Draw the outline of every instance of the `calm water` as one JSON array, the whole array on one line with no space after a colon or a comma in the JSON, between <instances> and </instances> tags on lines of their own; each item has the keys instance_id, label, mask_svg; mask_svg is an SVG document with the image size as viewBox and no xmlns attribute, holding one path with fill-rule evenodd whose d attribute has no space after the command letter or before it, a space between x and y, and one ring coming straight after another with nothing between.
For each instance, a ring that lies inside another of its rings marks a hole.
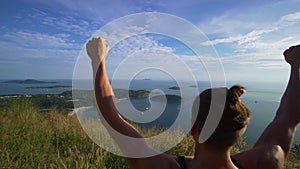
<instances>
[{"instance_id":1,"label":"calm water","mask_svg":"<svg viewBox=\"0 0 300 169\"><path fill-rule=\"evenodd\" d=\"M2 80L4 79L0 80L0 95L5 95L30 94L56 94L64 92L62 91L72 90L72 88L59 88L45 89L47 88L41 89L43 88L37 89L25 89L28 87L32 87L39 86L37 87L44 86L51 86L58 85L71 86L72 84L72 80L58 79L50 79L42 80L40 81L51 82L58 82L56 83L51 83L31 84L27 84L7 83L2 83L9 80Z\"/></svg>"},{"instance_id":2,"label":"calm water","mask_svg":"<svg viewBox=\"0 0 300 169\"><path fill-rule=\"evenodd\" d=\"M251 143L255 142L264 129L272 120L278 107L280 99L284 91L286 84L282 83L274 83L247 82L243 83L239 83L247 88L248 93L242 96L241 98L246 104L252 112L252 117L251 122L245 134L247 140ZM158 118L151 122L147 123L138 123L142 127L148 127L155 126L160 128L162 127L167 128L171 126L177 118L180 108L182 108L184 115L178 121L178 125L186 126L186 127L190 126L190 106L192 103L194 98L197 94L205 89L210 87L210 82L198 82L199 89L195 88L194 84L190 82L181 82L180 85L181 90L172 90L168 88L170 87L179 85L176 82L168 81L138 80L133 80L130 85L130 89L134 90L138 90L142 89L151 91L157 89L166 94L173 94L178 95L182 94L183 100L183 104L177 103L169 103L165 105L166 107L162 114ZM0 80L0 95L29 94L49 94L60 93L68 90L72 90L72 88L49 89L26 89L26 87L39 86L72 85L72 80L51 79L42 81L54 82L54 81L59 83L51 84L27 84L1 83L6 80ZM122 101L118 104L118 108L123 116L128 116L130 110L128 105L131 104L142 113L146 113L150 109L154 111L156 106L160 107L165 104L157 102L151 104L148 99L132 99ZM80 89L92 89L92 80L78 80L73 83L73 88ZM91 109L84 112L87 114L87 118L98 118L95 109ZM113 88L123 88L124 81L115 81L113 84ZM300 130L298 130L296 136L295 141L300 143ZM231 82L227 82L227 87L237 83Z\"/></svg>"}]
</instances>

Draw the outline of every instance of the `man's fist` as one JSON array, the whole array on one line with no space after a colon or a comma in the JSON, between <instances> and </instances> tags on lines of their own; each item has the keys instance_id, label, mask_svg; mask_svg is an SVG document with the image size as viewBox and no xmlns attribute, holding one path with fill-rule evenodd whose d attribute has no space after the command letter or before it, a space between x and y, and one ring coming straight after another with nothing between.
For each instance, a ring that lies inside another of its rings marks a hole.
<instances>
[{"instance_id":1,"label":"man's fist","mask_svg":"<svg viewBox=\"0 0 300 169\"><path fill-rule=\"evenodd\" d=\"M106 42L104 38L100 37L98 38L94 38L88 42L86 46L87 52L89 56L90 57L92 62L99 63L103 60L102 59L106 57L109 50L109 46Z\"/></svg>"},{"instance_id":2,"label":"man's fist","mask_svg":"<svg viewBox=\"0 0 300 169\"><path fill-rule=\"evenodd\" d=\"M298 46L293 46L288 49L284 52L285 60L290 64L294 66L300 66L300 45L296 45Z\"/></svg>"}]
</instances>

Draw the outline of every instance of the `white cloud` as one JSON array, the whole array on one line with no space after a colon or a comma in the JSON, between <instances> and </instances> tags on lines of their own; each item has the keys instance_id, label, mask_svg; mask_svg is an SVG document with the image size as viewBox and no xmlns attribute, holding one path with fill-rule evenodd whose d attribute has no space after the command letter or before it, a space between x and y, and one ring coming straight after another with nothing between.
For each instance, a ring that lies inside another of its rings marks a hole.
<instances>
[{"instance_id":1,"label":"white cloud","mask_svg":"<svg viewBox=\"0 0 300 169\"><path fill-rule=\"evenodd\" d=\"M199 27L205 34L210 35L216 34L228 36L232 36L237 34L237 32L240 34L244 33L248 31L251 29L257 28L257 24L253 21L249 21L249 19L246 23L244 20L240 20L240 19L228 14L223 14L223 15L216 17L213 18L207 22L201 22L199 25Z\"/></svg>"},{"instance_id":2,"label":"white cloud","mask_svg":"<svg viewBox=\"0 0 300 169\"><path fill-rule=\"evenodd\" d=\"M49 58L72 59L77 56L77 52L74 48L78 49L82 48L69 39L79 36L81 39L89 37L104 23L116 18L135 12L163 8L171 7L175 9L180 9L182 5L192 5L189 3L173 3L173 1L163 2L163 4L152 1L143 2L125 1L111 1L103 2L95 0L88 3L83 1L75 0L56 0L49 2L37 0L41 3L47 3L56 6L60 9L65 8L79 13L74 15L69 16L66 11L59 12L59 15L35 9L36 10L25 15L30 17L31 23L35 26L39 25L53 29L57 32L57 30L64 34L55 34L35 33L24 30L5 34L5 40L11 42L18 43L19 47L5 49L3 46L0 52L5 51L6 56L18 58ZM271 19L264 15L254 13L252 9L252 13L248 11L239 11L235 14L228 12L219 17L215 17L207 23L200 24L200 28L213 40L204 42L201 45L209 45L213 44L221 48L220 52L224 66L227 72L239 74L246 68L253 71L261 69L268 69L273 70L287 68L283 65L281 53L283 49L292 43L296 43L300 37L296 32L291 34L291 30L299 30L295 26L300 19L300 12L290 12L290 14L277 16ZM186 56L175 54L175 49L167 46L148 36L143 36L130 37L136 32L140 33L147 32L146 27L131 27L125 24L128 27L112 28L107 37L112 40L120 38L113 35L120 34L113 31L123 31L122 37L129 38L121 42L111 51L111 55L108 59L113 59L107 63L115 64L122 61L121 59L134 53L138 53L142 55L163 53L167 55L174 55L184 61L192 70L200 72L204 69L199 57L203 60L207 67L213 68L215 64L216 58L200 56ZM200 42L195 35L188 40ZM144 59L135 64L143 65L143 63L150 60ZM163 64L163 60L156 57L158 64ZM177 27L167 27L172 31L176 30L180 25ZM20 21L26 17L18 17L14 18ZM273 15L273 13L267 14L270 11L265 11L266 15ZM222 50L223 46L231 48ZM192 34L187 33L187 36Z\"/></svg>"},{"instance_id":3,"label":"white cloud","mask_svg":"<svg viewBox=\"0 0 300 169\"><path fill-rule=\"evenodd\" d=\"M136 58L133 63L129 62L126 62L128 69L136 69L134 68L138 66L134 66L132 65L146 66L150 58L153 65L161 64L163 61L164 63L163 58L159 59L154 56L161 56L163 55L168 56L173 55L174 50L172 48L165 46L152 38L151 36L147 35L138 35L136 36L132 36L120 42L111 48L107 61L109 72L111 74L113 74L113 72L123 62L131 57L135 57ZM125 77L128 72L123 72Z\"/></svg>"},{"instance_id":4,"label":"white cloud","mask_svg":"<svg viewBox=\"0 0 300 169\"><path fill-rule=\"evenodd\" d=\"M53 49L54 48L79 48L79 46L75 44L69 42L65 39L69 36L65 34L50 35L42 33L35 33L23 31L19 31L17 32L10 32L3 35L3 39L7 41L18 43L18 45L27 47L32 48L44 47Z\"/></svg>"},{"instance_id":5,"label":"white cloud","mask_svg":"<svg viewBox=\"0 0 300 169\"><path fill-rule=\"evenodd\" d=\"M1 50L0 59L0 70L1 68L0 77L3 78L69 78L72 76L73 66L78 55L80 51L71 49L39 49L29 48L20 46L16 46L15 44L10 42L0 41L0 52Z\"/></svg>"},{"instance_id":6,"label":"white cloud","mask_svg":"<svg viewBox=\"0 0 300 169\"><path fill-rule=\"evenodd\" d=\"M184 67L191 71L188 75L192 74L199 80L209 80L207 72L208 70L210 74L220 73L215 71L216 64L218 66L218 59L212 56L199 56L176 54L175 48L169 47L167 43L163 43L160 41L166 37L148 34L134 35L136 36L129 36L135 31L129 31L132 30L144 31L137 27L127 28L129 27L122 27L124 31L121 36L125 35L130 37L126 38L119 42L114 47L112 45L106 61L109 77L118 76L113 78L120 78L125 79L129 78L130 72L138 73L140 71L147 68L159 68L168 70L179 79L192 80L187 74L181 71ZM83 56L81 61L78 62L78 70L75 71L79 78L90 77L91 73L89 70L90 65L87 56ZM144 77L154 79L156 78L161 79L166 77L161 74L152 74L152 77ZM114 39L114 34L117 31L112 31L112 33L107 35L110 39ZM119 69L119 75L114 75L117 69Z\"/></svg>"},{"instance_id":7,"label":"white cloud","mask_svg":"<svg viewBox=\"0 0 300 169\"><path fill-rule=\"evenodd\" d=\"M300 12L290 12L277 16L277 18L267 18L266 15L264 20L251 20L247 19L250 14L244 13L238 16L234 16L227 14L213 19L207 23L201 24L206 30L211 41L202 42L201 45L215 45L216 48L221 57L227 79L232 80L240 80L241 76L248 77L244 80L277 81L285 81L287 76L288 64L284 62L283 51L290 46L299 44L300 34L296 31L300 25ZM237 25L232 24L237 22Z\"/></svg>"},{"instance_id":8,"label":"white cloud","mask_svg":"<svg viewBox=\"0 0 300 169\"><path fill-rule=\"evenodd\" d=\"M281 56L283 50L292 44L299 43L300 34L299 36L295 31L299 25L300 17L300 12L296 13L288 14L280 17L277 21L275 21L271 24L266 25L266 27L258 29L253 29L248 33L242 35L237 32L237 35L230 36L223 38L217 38L213 40L201 43L201 45L218 45L215 47L221 46L226 44L231 46L235 51L230 51L232 56L238 56L243 60L248 57L252 57L252 62L261 59L269 58L275 56ZM238 59L233 62L238 63L242 63ZM263 64L267 67L269 64ZM225 54L221 53L222 57Z\"/></svg>"},{"instance_id":9,"label":"white cloud","mask_svg":"<svg viewBox=\"0 0 300 169\"><path fill-rule=\"evenodd\" d=\"M160 53L171 54L175 51L170 47L164 46L164 45L155 40L151 37L146 35L136 35L138 36L133 36L118 43L118 45L114 47L111 51L113 55L126 56L130 55L134 53L139 53L143 52L146 53L150 53L150 52L155 54L155 53L159 52Z\"/></svg>"},{"instance_id":10,"label":"white cloud","mask_svg":"<svg viewBox=\"0 0 300 169\"><path fill-rule=\"evenodd\" d=\"M255 41L251 43L247 43L246 45L241 45L241 49L237 49L236 53L235 53L230 57L222 57L222 62L224 66L228 69L232 69L232 70L241 68L245 67L250 70L257 71L261 69L280 70L285 69L289 68L288 67L283 58L283 54L284 47L288 47L294 40L295 39L291 37L287 37L276 41L271 42L261 41Z\"/></svg>"},{"instance_id":11,"label":"white cloud","mask_svg":"<svg viewBox=\"0 0 300 169\"><path fill-rule=\"evenodd\" d=\"M216 45L222 43L230 43L240 41L240 40L245 38L245 36L239 35L238 36L225 38L212 40L213 41L207 41L200 43L201 45L205 46Z\"/></svg>"},{"instance_id":12,"label":"white cloud","mask_svg":"<svg viewBox=\"0 0 300 169\"><path fill-rule=\"evenodd\" d=\"M26 10L22 11L13 18L15 18L17 22L22 22L29 23L32 25L39 26L43 25L50 28L82 36L89 37L98 29L99 29L101 24L104 22L100 19L96 20L87 19L82 16L74 15L66 15L68 14L60 15L54 15L48 12L33 8L34 9L28 10L30 11Z\"/></svg>"},{"instance_id":13,"label":"white cloud","mask_svg":"<svg viewBox=\"0 0 300 169\"><path fill-rule=\"evenodd\" d=\"M300 12L295 12L297 13L293 13L282 16L279 22L279 23L286 22L295 22L300 21Z\"/></svg>"},{"instance_id":14,"label":"white cloud","mask_svg":"<svg viewBox=\"0 0 300 169\"><path fill-rule=\"evenodd\" d=\"M261 28L257 29L257 28L262 26L260 22L256 23L252 23L250 27L247 29L253 29L247 32L249 33L241 34L240 35L241 29L236 32L229 32L231 33L226 32L227 28L226 27L232 28L237 27L240 29L239 27L242 25L249 25L248 21L244 21L242 20L238 21L233 19L234 20L228 20L227 16L222 16L217 19L215 17L210 23L211 25L206 27L219 27L221 26L220 30L223 30L215 33L220 33L224 35L232 34L234 35L229 35L228 37L222 38L217 38L213 40L200 43L205 46L210 45L215 45L229 43L236 43L240 46L246 44L254 42L261 40L264 35L276 32L287 28L288 27L292 26L296 23L300 21L300 12L296 12L296 13L287 14L283 16L282 16L276 21L272 23L270 23ZM230 24L228 25L228 23L238 23L238 25ZM222 25L227 25L225 28L222 28ZM226 18L225 21L222 21L222 18ZM212 32L207 32L210 33Z\"/></svg>"},{"instance_id":15,"label":"white cloud","mask_svg":"<svg viewBox=\"0 0 300 169\"><path fill-rule=\"evenodd\" d=\"M77 56L78 56L79 50L73 50L67 49L69 50L63 49L38 49L16 46L12 43L1 41L0 42L0 48L1 54L0 56L1 60L11 61L16 62L22 61L26 61L26 59L61 59L60 61L58 60L58 62L62 61L63 62L67 61L68 62L74 62Z\"/></svg>"},{"instance_id":16,"label":"white cloud","mask_svg":"<svg viewBox=\"0 0 300 169\"><path fill-rule=\"evenodd\" d=\"M217 39L210 41L203 42L200 44L206 46L211 45L215 45L223 43L230 43L237 42L239 46L240 45L247 43L249 43L257 40L261 38L262 35L273 32L279 29L281 29L277 27L272 27L274 28L269 28L257 30L254 30L244 35L239 35L225 38Z\"/></svg>"}]
</instances>

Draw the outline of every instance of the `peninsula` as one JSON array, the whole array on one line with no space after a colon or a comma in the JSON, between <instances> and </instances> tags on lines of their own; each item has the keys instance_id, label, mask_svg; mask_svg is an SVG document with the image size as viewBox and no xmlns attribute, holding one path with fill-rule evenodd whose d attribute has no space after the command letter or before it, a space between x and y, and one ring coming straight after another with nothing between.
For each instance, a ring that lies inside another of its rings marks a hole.
<instances>
[{"instance_id":1,"label":"peninsula","mask_svg":"<svg viewBox=\"0 0 300 169\"><path fill-rule=\"evenodd\" d=\"M178 86L171 86L173 87L169 87L168 89L175 90L180 90L180 87Z\"/></svg>"},{"instance_id":2,"label":"peninsula","mask_svg":"<svg viewBox=\"0 0 300 169\"><path fill-rule=\"evenodd\" d=\"M45 83L51 84L56 83L58 82L51 82L43 81L32 79L28 79L24 80L12 80L1 82L4 83L10 83L25 84L47 84Z\"/></svg>"},{"instance_id":3,"label":"peninsula","mask_svg":"<svg viewBox=\"0 0 300 169\"><path fill-rule=\"evenodd\" d=\"M182 97L177 95L173 95L169 94L165 95L159 94L161 95L155 95L150 98L152 101L156 101L161 102L165 96L167 98L167 102L170 103L180 103L182 99Z\"/></svg>"},{"instance_id":4,"label":"peninsula","mask_svg":"<svg viewBox=\"0 0 300 169\"><path fill-rule=\"evenodd\" d=\"M73 86L65 85L55 85L53 86L36 86L26 87L26 89L51 89L66 88L70 88Z\"/></svg>"}]
</instances>

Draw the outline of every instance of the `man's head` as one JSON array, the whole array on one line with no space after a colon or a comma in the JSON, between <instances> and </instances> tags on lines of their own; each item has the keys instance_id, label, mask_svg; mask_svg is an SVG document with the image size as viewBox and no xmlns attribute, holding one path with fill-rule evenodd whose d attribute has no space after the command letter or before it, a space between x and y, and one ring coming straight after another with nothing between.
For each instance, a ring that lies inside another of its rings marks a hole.
<instances>
[{"instance_id":1,"label":"man's head","mask_svg":"<svg viewBox=\"0 0 300 169\"><path fill-rule=\"evenodd\" d=\"M232 146L243 134L250 119L251 113L249 109L245 105L239 98L242 94L246 92L245 88L241 86L235 85L230 88L227 92L226 100L224 110L220 121L217 127L209 139L202 144L219 148L227 148ZM209 112L212 99L212 90L219 91L215 89L207 89L200 94L198 98L194 101L192 118L194 122L192 128L191 133L198 142L199 135L201 131L206 120L207 116ZM213 104L218 104L217 102Z\"/></svg>"}]
</instances>

